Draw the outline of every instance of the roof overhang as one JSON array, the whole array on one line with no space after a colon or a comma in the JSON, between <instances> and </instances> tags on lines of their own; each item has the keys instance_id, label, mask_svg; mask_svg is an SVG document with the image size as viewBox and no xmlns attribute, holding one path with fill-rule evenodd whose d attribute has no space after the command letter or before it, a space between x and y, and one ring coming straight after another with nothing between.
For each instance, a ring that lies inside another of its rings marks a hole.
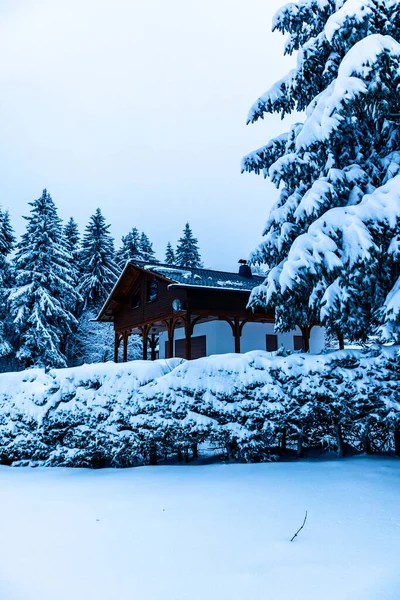
<instances>
[{"instance_id":1,"label":"roof overhang","mask_svg":"<svg viewBox=\"0 0 400 600\"><path fill-rule=\"evenodd\" d=\"M130 272L143 273L149 274L170 284L174 284L173 280L165 276L142 267L128 260L122 272L96 318L94 321L99 322L112 322L114 318L114 313L121 301L121 297L126 293L126 288L130 289L132 282L125 286L124 283Z\"/></svg>"}]
</instances>

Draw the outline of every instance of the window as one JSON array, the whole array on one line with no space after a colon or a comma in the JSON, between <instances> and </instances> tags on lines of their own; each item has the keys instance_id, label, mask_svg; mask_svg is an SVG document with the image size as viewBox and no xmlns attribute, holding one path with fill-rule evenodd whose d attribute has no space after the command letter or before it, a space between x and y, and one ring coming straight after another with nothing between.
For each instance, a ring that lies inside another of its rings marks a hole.
<instances>
[{"instance_id":1,"label":"window","mask_svg":"<svg viewBox=\"0 0 400 600\"><path fill-rule=\"evenodd\" d=\"M158 286L157 281L148 281L147 284L147 298L146 300L148 303L157 301L158 295Z\"/></svg>"},{"instance_id":2,"label":"window","mask_svg":"<svg viewBox=\"0 0 400 600\"><path fill-rule=\"evenodd\" d=\"M294 338L294 350L297 351L305 351L305 347L304 340L303 336L299 336L295 335Z\"/></svg>"},{"instance_id":3,"label":"window","mask_svg":"<svg viewBox=\"0 0 400 600\"><path fill-rule=\"evenodd\" d=\"M266 337L266 350L269 352L276 352L278 349L278 339L277 335L271 334L267 334Z\"/></svg>"},{"instance_id":4,"label":"window","mask_svg":"<svg viewBox=\"0 0 400 600\"><path fill-rule=\"evenodd\" d=\"M140 287L139 287L135 289L132 295L131 302L131 308L134 309L140 307Z\"/></svg>"}]
</instances>

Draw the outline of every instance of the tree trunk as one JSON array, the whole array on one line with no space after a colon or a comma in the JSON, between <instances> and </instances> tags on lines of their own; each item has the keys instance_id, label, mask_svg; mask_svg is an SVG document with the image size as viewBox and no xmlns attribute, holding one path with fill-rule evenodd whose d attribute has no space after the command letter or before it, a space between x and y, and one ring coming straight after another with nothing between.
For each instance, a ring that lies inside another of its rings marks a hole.
<instances>
[{"instance_id":1,"label":"tree trunk","mask_svg":"<svg viewBox=\"0 0 400 600\"><path fill-rule=\"evenodd\" d=\"M198 457L198 447L196 443L194 443L191 448L192 450L192 455L193 459L199 458Z\"/></svg>"},{"instance_id":2,"label":"tree trunk","mask_svg":"<svg viewBox=\"0 0 400 600\"><path fill-rule=\"evenodd\" d=\"M150 448L150 465L154 466L157 465L157 459L158 461L157 454L157 450L155 445L151 445Z\"/></svg>"},{"instance_id":3,"label":"tree trunk","mask_svg":"<svg viewBox=\"0 0 400 600\"><path fill-rule=\"evenodd\" d=\"M297 440L297 457L299 458L303 457L303 434L301 431Z\"/></svg>"},{"instance_id":4,"label":"tree trunk","mask_svg":"<svg viewBox=\"0 0 400 600\"><path fill-rule=\"evenodd\" d=\"M177 454L177 458L179 463L183 462L182 461L182 454L181 449L178 449Z\"/></svg>"},{"instance_id":5,"label":"tree trunk","mask_svg":"<svg viewBox=\"0 0 400 600\"><path fill-rule=\"evenodd\" d=\"M400 457L400 423L398 423L395 426L394 433L394 437L395 455L398 457Z\"/></svg>"},{"instance_id":6,"label":"tree trunk","mask_svg":"<svg viewBox=\"0 0 400 600\"><path fill-rule=\"evenodd\" d=\"M339 345L339 349L342 350L344 350L344 338L341 332L339 330L337 333L337 337Z\"/></svg>"},{"instance_id":7,"label":"tree trunk","mask_svg":"<svg viewBox=\"0 0 400 600\"><path fill-rule=\"evenodd\" d=\"M335 429L337 445L337 453L339 457L343 457L345 454L345 452L343 438L341 425L338 423L335 424Z\"/></svg>"},{"instance_id":8,"label":"tree trunk","mask_svg":"<svg viewBox=\"0 0 400 600\"><path fill-rule=\"evenodd\" d=\"M311 328L313 328L309 326L305 326L300 328L301 329L304 345L304 351L309 353L310 349L310 338Z\"/></svg>"},{"instance_id":9,"label":"tree trunk","mask_svg":"<svg viewBox=\"0 0 400 600\"><path fill-rule=\"evenodd\" d=\"M282 430L281 443L281 451L282 453L286 452L287 446L287 430L285 426Z\"/></svg>"}]
</instances>

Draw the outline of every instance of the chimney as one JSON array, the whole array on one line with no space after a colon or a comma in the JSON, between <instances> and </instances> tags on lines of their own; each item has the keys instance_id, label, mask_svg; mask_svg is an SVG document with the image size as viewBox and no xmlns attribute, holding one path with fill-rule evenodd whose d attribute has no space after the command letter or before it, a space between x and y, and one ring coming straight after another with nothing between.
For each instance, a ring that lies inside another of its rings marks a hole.
<instances>
[{"instance_id":1,"label":"chimney","mask_svg":"<svg viewBox=\"0 0 400 600\"><path fill-rule=\"evenodd\" d=\"M252 278L252 273L250 265L248 265L246 260L241 259L240 261L239 259L239 265L240 263L238 274L243 277L248 278Z\"/></svg>"}]
</instances>

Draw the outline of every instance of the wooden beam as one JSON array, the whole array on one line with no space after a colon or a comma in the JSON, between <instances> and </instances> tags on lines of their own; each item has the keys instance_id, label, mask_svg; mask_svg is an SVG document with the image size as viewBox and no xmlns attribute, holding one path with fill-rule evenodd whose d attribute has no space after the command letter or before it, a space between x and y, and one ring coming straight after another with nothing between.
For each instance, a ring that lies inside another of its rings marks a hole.
<instances>
[{"instance_id":1,"label":"wooden beam","mask_svg":"<svg viewBox=\"0 0 400 600\"><path fill-rule=\"evenodd\" d=\"M149 343L151 351L151 359L152 361L156 360L156 351L157 343L159 342L159 338L155 335L157 334L151 334L151 335L149 339Z\"/></svg>"},{"instance_id":2,"label":"wooden beam","mask_svg":"<svg viewBox=\"0 0 400 600\"><path fill-rule=\"evenodd\" d=\"M114 362L117 363L118 363L118 354L120 339L120 334L117 332L115 332L114 339Z\"/></svg>"},{"instance_id":3,"label":"wooden beam","mask_svg":"<svg viewBox=\"0 0 400 600\"><path fill-rule=\"evenodd\" d=\"M186 360L191 360L191 338L192 328L191 317L188 313L185 319L185 356Z\"/></svg>"},{"instance_id":4,"label":"wooden beam","mask_svg":"<svg viewBox=\"0 0 400 600\"><path fill-rule=\"evenodd\" d=\"M235 353L240 353L241 351L241 347L240 340L241 334L240 323L239 319L235 317L234 322L234 328L235 348Z\"/></svg>"},{"instance_id":5,"label":"wooden beam","mask_svg":"<svg viewBox=\"0 0 400 600\"><path fill-rule=\"evenodd\" d=\"M148 343L149 333L152 326L152 324L149 324L142 327L141 326L142 338L143 356L143 360L147 360L148 358Z\"/></svg>"},{"instance_id":6,"label":"wooden beam","mask_svg":"<svg viewBox=\"0 0 400 600\"><path fill-rule=\"evenodd\" d=\"M123 335L123 362L127 362L128 358L128 345L129 335L130 335L128 331L125 331Z\"/></svg>"},{"instance_id":7,"label":"wooden beam","mask_svg":"<svg viewBox=\"0 0 400 600\"><path fill-rule=\"evenodd\" d=\"M174 331L176 323L177 322L175 318L171 318L164 320L161 322L165 325L167 332L168 337L167 350L167 354L166 358L172 358L174 354L174 346L173 348L174 340Z\"/></svg>"}]
</instances>

